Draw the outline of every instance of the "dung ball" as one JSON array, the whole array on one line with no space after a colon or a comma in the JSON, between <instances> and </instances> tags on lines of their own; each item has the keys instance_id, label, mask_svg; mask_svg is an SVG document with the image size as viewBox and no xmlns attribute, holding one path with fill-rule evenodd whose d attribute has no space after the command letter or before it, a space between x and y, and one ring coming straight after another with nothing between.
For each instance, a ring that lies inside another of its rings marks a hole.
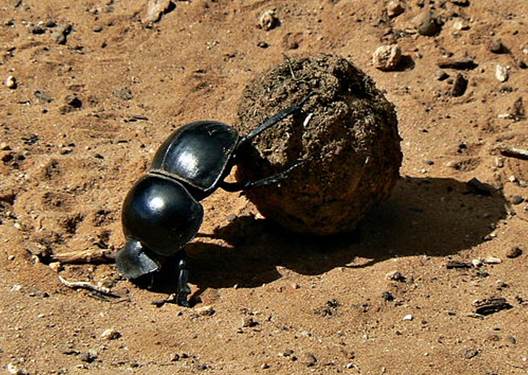
<instances>
[{"instance_id":1,"label":"dung ball","mask_svg":"<svg viewBox=\"0 0 528 375\"><path fill-rule=\"evenodd\" d=\"M372 207L388 198L398 178L402 159L395 108L375 86L373 81L347 59L332 55L321 56L290 59L255 78L245 89L239 106L237 127L241 134L247 134L272 115L301 101L309 95L301 110L262 133L247 147L241 150L238 156L237 180L245 182L258 180L281 172L300 162L280 183L246 190L245 194L264 216L295 232L326 235L353 231L359 222Z\"/></svg>"}]
</instances>

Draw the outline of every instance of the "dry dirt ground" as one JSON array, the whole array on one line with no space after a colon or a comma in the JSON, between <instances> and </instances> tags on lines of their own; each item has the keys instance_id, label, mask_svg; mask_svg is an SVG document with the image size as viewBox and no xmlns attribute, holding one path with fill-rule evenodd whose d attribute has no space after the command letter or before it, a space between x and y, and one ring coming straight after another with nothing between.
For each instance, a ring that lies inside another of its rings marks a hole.
<instances>
[{"instance_id":1,"label":"dry dirt ground","mask_svg":"<svg viewBox=\"0 0 528 375\"><path fill-rule=\"evenodd\" d=\"M13 80L0 85L0 366L9 373L54 374L179 374L200 373L223 374L524 374L528 372L528 295L527 238L528 160L500 154L507 147L528 148L528 135L520 98L528 106L528 2L521 0L408 0L403 13L389 19L384 1L352 0L317 1L213 0L175 1L159 21L145 25L146 1L118 0L2 0L0 4L0 79ZM120 224L120 206L131 184L146 170L156 148L174 128L192 120L209 118L235 123L242 90L252 78L290 56L324 53L345 55L373 78L397 108L404 158L402 176L390 200L370 214L356 234L334 238L301 238L268 224L243 197L219 191L204 202L206 217L200 236L189 245L192 269L191 283L198 303L193 309L152 303L166 298L172 287L153 293L120 279L112 264L46 265L52 256L75 250L113 252L124 244ZM373 67L370 56L379 45L397 42L406 58L396 71L384 72ZM102 282L120 297L105 299L84 290L75 291L59 282L58 274L68 280ZM435 36L417 35L417 15L431 9L443 24ZM509 308L486 315L478 314L474 301L492 297L505 298ZM281 24L270 31L256 27L259 14L274 7ZM471 57L477 66L442 69L449 77L439 77L438 61ZM458 72L469 81L462 96L450 95ZM508 69L509 79L500 83L495 76L497 63ZM499 258L500 264L471 265L472 259ZM110 339L100 336L109 327L119 332ZM489 46L494 39L502 39L504 49ZM447 267L452 260L462 262L458 268Z\"/></svg>"}]
</instances>

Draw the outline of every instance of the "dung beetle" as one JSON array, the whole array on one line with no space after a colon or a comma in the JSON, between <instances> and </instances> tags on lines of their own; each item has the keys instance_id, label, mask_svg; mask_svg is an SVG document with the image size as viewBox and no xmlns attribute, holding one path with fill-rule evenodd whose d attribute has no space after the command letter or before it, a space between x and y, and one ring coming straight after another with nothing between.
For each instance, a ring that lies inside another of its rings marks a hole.
<instances>
[{"instance_id":1,"label":"dung beetle","mask_svg":"<svg viewBox=\"0 0 528 375\"><path fill-rule=\"evenodd\" d=\"M301 111L303 105L311 95L308 95L295 105L284 110L269 118L245 136L240 136L234 128L224 123L209 120L193 122L180 127L172 133L158 149L148 172L136 182L125 198L122 209L122 224L127 243L116 255L116 265L120 273L129 280L140 280L159 271L167 259L176 259L178 279L177 278L176 303L183 306L190 306L186 296L191 293L188 284L189 271L184 246L195 237L203 221L204 211L200 201L212 194L218 188L233 192L275 184L286 178L299 163L294 164L282 172L256 181L240 182L228 182L224 181L239 158L239 151L249 144L258 135L293 114Z\"/></svg>"}]
</instances>

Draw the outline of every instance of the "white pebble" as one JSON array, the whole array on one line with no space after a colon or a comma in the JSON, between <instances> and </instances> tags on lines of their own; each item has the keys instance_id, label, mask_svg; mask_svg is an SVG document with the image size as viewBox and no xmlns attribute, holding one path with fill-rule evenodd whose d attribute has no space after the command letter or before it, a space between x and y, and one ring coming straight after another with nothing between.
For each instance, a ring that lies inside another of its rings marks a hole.
<instances>
[{"instance_id":1,"label":"white pebble","mask_svg":"<svg viewBox=\"0 0 528 375\"><path fill-rule=\"evenodd\" d=\"M494 257L488 257L482 260L486 264L498 264L502 263L502 260L500 258Z\"/></svg>"},{"instance_id":2,"label":"white pebble","mask_svg":"<svg viewBox=\"0 0 528 375\"><path fill-rule=\"evenodd\" d=\"M495 75L496 79L501 82L504 82L508 80L509 76L507 67L503 66L505 65L497 64L496 66Z\"/></svg>"},{"instance_id":3,"label":"white pebble","mask_svg":"<svg viewBox=\"0 0 528 375\"><path fill-rule=\"evenodd\" d=\"M15 77L10 75L10 76L7 77L4 83L6 87L11 89L15 89L17 86L16 78Z\"/></svg>"},{"instance_id":4,"label":"white pebble","mask_svg":"<svg viewBox=\"0 0 528 375\"><path fill-rule=\"evenodd\" d=\"M121 333L113 328L110 328L103 331L100 337L103 339L110 340L114 340L119 338L120 336L121 338Z\"/></svg>"},{"instance_id":5,"label":"white pebble","mask_svg":"<svg viewBox=\"0 0 528 375\"><path fill-rule=\"evenodd\" d=\"M403 321L412 321L414 318L412 314L408 314L403 317Z\"/></svg>"}]
</instances>

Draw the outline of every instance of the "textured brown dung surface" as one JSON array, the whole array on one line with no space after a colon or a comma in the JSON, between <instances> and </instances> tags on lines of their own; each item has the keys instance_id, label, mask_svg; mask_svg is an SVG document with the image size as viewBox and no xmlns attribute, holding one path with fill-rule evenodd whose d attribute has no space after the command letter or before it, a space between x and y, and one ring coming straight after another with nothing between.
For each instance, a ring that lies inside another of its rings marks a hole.
<instances>
[{"instance_id":1,"label":"textured brown dung surface","mask_svg":"<svg viewBox=\"0 0 528 375\"><path fill-rule=\"evenodd\" d=\"M528 205L518 197L528 198L528 161L500 155L500 146L528 148L528 120L505 117L520 97L528 111L528 70L519 66L528 62L527 0L469 0L468 7L444 0L406 0L403 14L388 19L384 0L208 0L174 1L177 6L149 28L142 24L147 0L0 0L0 374L11 363L33 374L292 375L320 374L365 375L526 375L528 367ZM195 120L214 119L234 124L244 89L254 78L290 57L316 55L322 52L345 56L371 77L397 109L403 159L401 175L390 198L367 215L356 236L326 237L296 235L269 225L245 197L219 190L204 202L205 218L198 237L189 245L192 289L203 301L191 310L168 304L157 308L152 302L166 298L173 286L157 292L140 289L118 277L114 264L65 264L59 272L32 257L29 252L114 251L123 245L120 217L121 204L131 186L146 170L158 145L178 126ZM379 45L398 43L408 63L395 72L383 72L372 66L372 54ZM87 290L74 291L59 283L58 277L106 284L124 298L108 301L93 297ZM416 15L431 10L445 22L437 36L429 37L413 33ZM504 297L513 307L482 318L473 315L475 299ZM438 81L439 60L471 57L479 67L467 70L442 69L449 77ZM449 260L466 262L491 256L500 257L503 263L470 268L446 269ZM269 32L256 26L259 15L273 7L280 22ZM64 44L57 44L50 21L73 27ZM465 93L457 98L450 95L458 72L469 80ZM488 195L467 185L473 177L500 190ZM497 63L509 67L509 80L501 84L494 76ZM510 52L497 54L488 49L493 39L500 39ZM62 110L68 95L77 95L83 106ZM111 327L122 333L115 341L101 338L102 332ZM1 83L10 75L16 77L17 89L9 89ZM506 257L515 245L525 249L517 258ZM34 35L30 26L41 22L45 32ZM386 274L398 270L405 278L387 279ZM454 29L455 21L464 21L470 29Z\"/></svg>"},{"instance_id":2,"label":"textured brown dung surface","mask_svg":"<svg viewBox=\"0 0 528 375\"><path fill-rule=\"evenodd\" d=\"M267 117L290 105L298 102L306 95L313 94L303 108L303 112L264 132L253 143L254 147L242 155L238 175L241 181L256 180L279 172L299 161L301 165L278 185L249 190L245 193L263 215L294 231L322 235L333 234L352 231L373 205L387 199L398 178L402 157L394 107L375 86L373 81L345 58L329 55L288 60L264 74L258 76L245 90L239 109L239 129L242 134L247 134Z\"/></svg>"}]
</instances>

